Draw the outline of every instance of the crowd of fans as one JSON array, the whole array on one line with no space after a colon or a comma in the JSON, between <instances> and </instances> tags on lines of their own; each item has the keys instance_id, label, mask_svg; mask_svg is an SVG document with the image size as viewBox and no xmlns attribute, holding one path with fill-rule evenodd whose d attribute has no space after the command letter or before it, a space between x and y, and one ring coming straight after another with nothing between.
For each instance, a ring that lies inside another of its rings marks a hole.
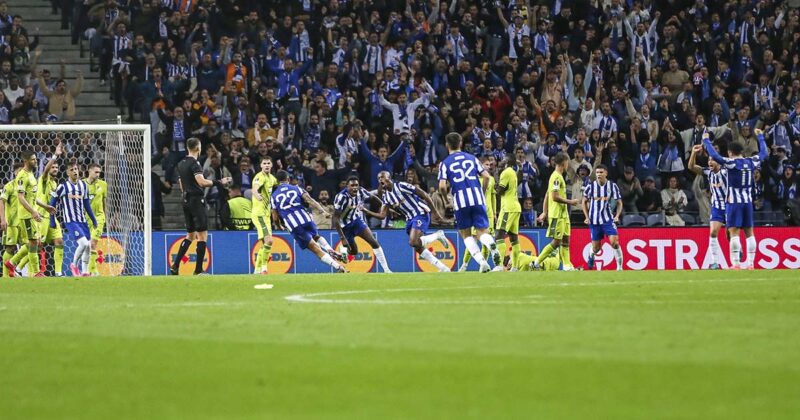
<instances>
[{"instance_id":1,"label":"crowd of fans","mask_svg":"<svg viewBox=\"0 0 800 420\"><path fill-rule=\"evenodd\" d=\"M168 182L174 179L175 164L185 155L185 139L195 135L203 141L203 167L211 177L233 176L237 185L233 195L246 197L260 158L271 157L277 167L288 170L319 201L329 204L348 173L357 172L366 188L376 187L376 174L383 169L432 193L441 213L452 216L452 199L436 192L438 163L445 157L444 134L461 132L467 150L482 158L489 170L509 152L519 156L522 184L519 189L526 225L535 223L555 154L565 151L572 159L567 177L573 199L580 196L595 164L604 163L621 189L626 215L660 213L668 225L707 222L709 203L707 180L687 166L691 149L708 132L723 156L730 142L742 142L747 156L757 154L756 130L763 131L771 153L755 175L756 214L780 213L797 202L797 171L800 152L800 14L792 1L586 0L77 0L61 2L63 16L73 16L73 43L86 36L118 106L126 108L131 120L152 123L156 150ZM19 44L30 49L20 17L9 18L0 2L0 21L17 83L30 77L14 58ZM228 192L211 189L209 199L224 204ZM696 163L705 167L709 156L701 152Z\"/></svg>"}]
</instances>

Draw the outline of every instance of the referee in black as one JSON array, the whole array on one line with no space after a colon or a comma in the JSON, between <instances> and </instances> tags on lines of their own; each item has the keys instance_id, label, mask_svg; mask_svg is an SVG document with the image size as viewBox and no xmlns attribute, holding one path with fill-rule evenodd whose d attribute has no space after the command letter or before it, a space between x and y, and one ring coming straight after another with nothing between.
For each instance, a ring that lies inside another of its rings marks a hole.
<instances>
[{"instance_id":1,"label":"referee in black","mask_svg":"<svg viewBox=\"0 0 800 420\"><path fill-rule=\"evenodd\" d=\"M221 189L231 184L232 180L229 176L221 180L208 180L204 177L202 168L197 160L201 152L201 144L199 139L190 137L187 141L188 155L178 165L179 183L182 193L182 203L186 226L187 235L181 244L170 271L171 275L178 275L180 265L192 241L197 241L196 252L197 258L194 271L195 275L203 274L203 261L205 257L208 225L208 219L205 206L204 193L204 188L214 186Z\"/></svg>"}]
</instances>

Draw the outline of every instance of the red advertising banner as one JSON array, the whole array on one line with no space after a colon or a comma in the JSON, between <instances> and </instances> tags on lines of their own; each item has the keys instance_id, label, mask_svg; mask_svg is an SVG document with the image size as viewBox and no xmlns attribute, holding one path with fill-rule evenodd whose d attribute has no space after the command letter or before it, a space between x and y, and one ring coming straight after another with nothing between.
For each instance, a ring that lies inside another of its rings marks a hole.
<instances>
[{"instance_id":1,"label":"red advertising banner","mask_svg":"<svg viewBox=\"0 0 800 420\"><path fill-rule=\"evenodd\" d=\"M688 227L686 228L619 228L619 236L624 256L624 269L629 270L680 270L708 268L711 263L711 252L709 248L709 227ZM755 229L754 233L758 243L755 259L755 267L761 269L800 269L800 227L763 227ZM586 267L586 261L591 249L589 230L573 228L570 236L571 256L573 265ZM595 259L603 270L617 269L612 247L604 240L600 254ZM730 267L729 247L725 232L721 230L718 238L722 256L720 264L724 269ZM742 262L746 256L746 241L742 232L741 236L742 252Z\"/></svg>"}]
</instances>

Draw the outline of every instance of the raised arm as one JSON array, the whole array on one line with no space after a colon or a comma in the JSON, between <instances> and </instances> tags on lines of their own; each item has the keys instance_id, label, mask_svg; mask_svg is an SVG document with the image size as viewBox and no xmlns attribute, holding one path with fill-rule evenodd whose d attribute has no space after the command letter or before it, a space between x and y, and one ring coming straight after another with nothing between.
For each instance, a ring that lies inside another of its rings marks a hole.
<instances>
[{"instance_id":1,"label":"raised arm","mask_svg":"<svg viewBox=\"0 0 800 420\"><path fill-rule=\"evenodd\" d=\"M720 155L715 149L713 145L710 140L708 133L703 133L703 142L707 152L712 159L721 165L725 165L727 163L725 158Z\"/></svg>"},{"instance_id":2,"label":"raised arm","mask_svg":"<svg viewBox=\"0 0 800 420\"><path fill-rule=\"evenodd\" d=\"M702 150L703 146L701 145L694 145L692 148L691 154L688 161L687 166L689 170L698 175L702 174L703 168L696 164L696 158L698 153Z\"/></svg>"},{"instance_id":3,"label":"raised arm","mask_svg":"<svg viewBox=\"0 0 800 420\"><path fill-rule=\"evenodd\" d=\"M759 160L764 161L768 159L769 153L769 149L766 144L763 131L760 129L755 129L755 133L757 137L758 141L759 149Z\"/></svg>"}]
</instances>

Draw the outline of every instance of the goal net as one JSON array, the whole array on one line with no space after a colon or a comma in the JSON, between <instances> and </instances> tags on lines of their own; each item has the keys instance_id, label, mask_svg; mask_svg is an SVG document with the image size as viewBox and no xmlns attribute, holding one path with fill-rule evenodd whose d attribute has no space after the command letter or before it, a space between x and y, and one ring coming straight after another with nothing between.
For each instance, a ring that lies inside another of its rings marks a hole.
<instances>
[{"instance_id":1,"label":"goal net","mask_svg":"<svg viewBox=\"0 0 800 420\"><path fill-rule=\"evenodd\" d=\"M103 232L97 243L96 271L105 276L134 275L151 275L151 175L150 163L151 153L150 127L146 125L121 125L10 125L0 126L0 176L3 186L14 178L14 162L21 162L21 154L25 151L34 152L37 158L36 176L39 180L48 161L54 158L57 145L61 145L62 154L57 160L57 173L53 178L58 184L67 179L67 163L78 162L81 172L80 178L86 180L88 169L93 163L101 167L100 179L107 183L107 195L105 201L105 224ZM64 248L63 267L54 267L53 240L43 244L42 262L48 275L66 271L78 244L64 232L63 236ZM38 212L45 217L49 216L44 208L36 206Z\"/></svg>"}]
</instances>

